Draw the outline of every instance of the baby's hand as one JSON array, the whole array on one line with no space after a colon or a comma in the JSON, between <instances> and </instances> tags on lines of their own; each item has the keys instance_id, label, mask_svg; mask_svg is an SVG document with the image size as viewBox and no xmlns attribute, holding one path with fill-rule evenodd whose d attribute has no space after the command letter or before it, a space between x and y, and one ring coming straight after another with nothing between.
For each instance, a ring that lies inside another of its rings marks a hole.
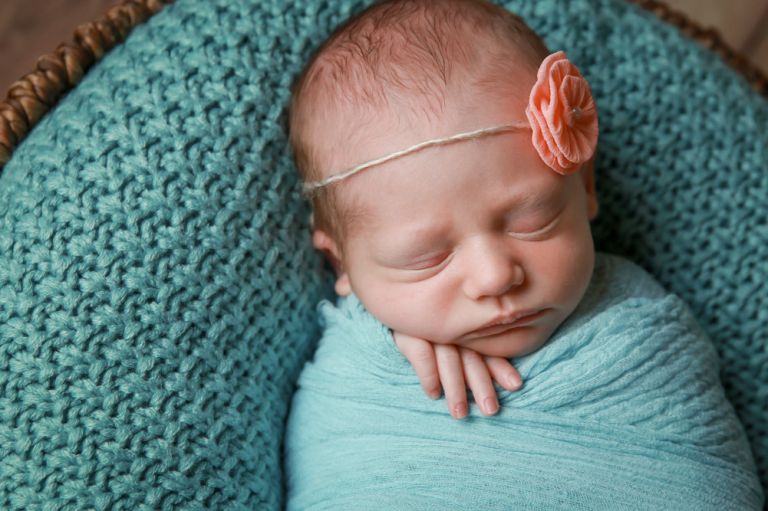
<instances>
[{"instance_id":1,"label":"baby's hand","mask_svg":"<svg viewBox=\"0 0 768 511\"><path fill-rule=\"evenodd\" d=\"M441 382L444 389L451 414L456 420L465 417L468 412L465 377L476 401L485 415L494 415L498 410L498 402L492 382L491 377L507 390L513 391L521 388L522 380L518 371L505 358L485 356L469 349L453 345L437 344L418 338L394 332L394 339L399 349L412 365L426 394L433 399L438 399L441 394Z\"/></svg>"}]
</instances>

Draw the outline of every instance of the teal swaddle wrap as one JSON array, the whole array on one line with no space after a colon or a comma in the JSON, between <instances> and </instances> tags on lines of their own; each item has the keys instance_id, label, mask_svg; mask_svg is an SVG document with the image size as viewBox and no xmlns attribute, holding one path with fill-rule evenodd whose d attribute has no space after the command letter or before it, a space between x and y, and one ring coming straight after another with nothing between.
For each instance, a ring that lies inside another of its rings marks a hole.
<instances>
[{"instance_id":1,"label":"teal swaddle wrap","mask_svg":"<svg viewBox=\"0 0 768 511\"><path fill-rule=\"evenodd\" d=\"M473 406L463 422L451 418L443 400L431 401L423 393L413 369L394 344L389 330L368 313L356 296L340 299L337 307L326 301L320 305L325 331L313 360L306 364L293 399L286 437L286 463L288 482L288 509L511 509L613 509L736 510L761 509L763 496L745 434L719 382L717 353L682 301L665 291L640 268L618 257L599 254L592 282L582 303L542 349L513 361L526 382L523 389L513 394L498 387L501 409L495 417L485 417Z\"/></svg>"},{"instance_id":2,"label":"teal swaddle wrap","mask_svg":"<svg viewBox=\"0 0 768 511\"><path fill-rule=\"evenodd\" d=\"M223 509L277 511L284 508L282 444L288 405L302 364L313 354L318 335L315 303L333 292L331 271L310 245L308 215L283 124L293 79L333 28L373 0L178 0L132 32L125 42L109 53L30 131L0 175L0 510L182 510ZM601 213L592 226L597 248L636 260L667 288L683 298L717 347L725 390L745 426L765 486L768 490L768 239L765 202L768 187L768 105L725 62L649 12L625 0L497 0L523 18L554 50L563 49L589 80L600 111L600 148L595 162ZM387 405L435 412L435 435L473 423L470 445L454 444L464 454L481 441L489 419L479 417L454 425L442 400L433 404L418 391L411 368L396 379L374 365L334 378L330 396L380 383L404 382L399 391L413 393ZM413 477L400 493L393 482L376 499L428 492L447 500L453 479L444 475L460 469L444 446L439 454L449 460L427 485L412 490L418 478L406 463L401 468ZM504 412L521 414L536 379L528 368L525 393L505 397ZM316 417L305 433L323 439L329 418ZM487 497L510 501L509 493L489 480ZM389 352L375 360L405 362ZM317 489L320 496L353 489ZM580 382L570 375L562 385Z\"/></svg>"}]
</instances>

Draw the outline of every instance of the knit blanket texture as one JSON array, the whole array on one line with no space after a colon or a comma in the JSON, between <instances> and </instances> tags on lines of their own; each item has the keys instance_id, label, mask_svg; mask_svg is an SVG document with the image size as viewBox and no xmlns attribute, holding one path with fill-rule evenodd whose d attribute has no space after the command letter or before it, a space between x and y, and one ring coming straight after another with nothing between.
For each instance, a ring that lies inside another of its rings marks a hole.
<instances>
[{"instance_id":1,"label":"knit blanket texture","mask_svg":"<svg viewBox=\"0 0 768 511\"><path fill-rule=\"evenodd\" d=\"M526 383L522 390L510 393L498 386L501 412L486 418L472 405L470 417L460 422L450 416L444 402L427 399L409 362L397 349L390 331L367 312L355 295L340 299L338 307L325 300L320 305L325 330L313 359L303 369L291 409L286 434L286 466L288 482L288 510L373 509L377 510L510 509L574 509L732 511L762 510L762 493L745 433L719 383L716 351L679 297L664 292L647 273L627 261L614 256L598 255L594 276L581 304L542 349L513 361Z\"/></svg>"},{"instance_id":2,"label":"knit blanket texture","mask_svg":"<svg viewBox=\"0 0 768 511\"><path fill-rule=\"evenodd\" d=\"M285 500L281 450L289 402L302 364L311 356L319 335L315 304L332 296L332 271L311 248L308 216L286 135L285 114L294 77L333 28L372 0L177 0L135 30L86 74L83 80L39 122L0 173L0 510L281 510ZM653 15L624 0L509 0L500 3L521 15L554 51L563 49L590 82L600 114L601 133L595 167L601 212L593 227L598 248L633 259L689 305L720 353L723 385L746 429L764 485L768 483L768 240L765 200L768 190L768 104L717 57Z\"/></svg>"}]
</instances>

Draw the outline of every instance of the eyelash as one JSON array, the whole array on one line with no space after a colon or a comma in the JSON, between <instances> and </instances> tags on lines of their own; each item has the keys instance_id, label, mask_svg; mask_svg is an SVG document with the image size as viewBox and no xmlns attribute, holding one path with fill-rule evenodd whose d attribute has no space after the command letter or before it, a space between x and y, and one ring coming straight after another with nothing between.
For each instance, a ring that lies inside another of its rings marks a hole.
<instances>
[{"instance_id":1,"label":"eyelash","mask_svg":"<svg viewBox=\"0 0 768 511\"><path fill-rule=\"evenodd\" d=\"M443 264L447 260L451 258L452 252L444 257L440 255L440 259L433 264L432 263L433 260L437 259L437 257L433 258L421 263L414 263L414 267L408 267L403 269L410 271L420 271L434 269ZM415 266L419 264L421 266Z\"/></svg>"},{"instance_id":2,"label":"eyelash","mask_svg":"<svg viewBox=\"0 0 768 511\"><path fill-rule=\"evenodd\" d=\"M538 241L539 237L547 233L557 226L561 217L559 212L552 220L542 227L534 231L526 232L520 232L508 231L508 234L518 239L525 241Z\"/></svg>"},{"instance_id":3,"label":"eyelash","mask_svg":"<svg viewBox=\"0 0 768 511\"><path fill-rule=\"evenodd\" d=\"M558 213L551 221L541 228L530 232L518 232L508 231L508 234L513 237L525 241L538 241L538 238L552 230L559 222L561 215ZM444 257L441 256L439 260L433 264L431 259L423 263L416 263L422 266L405 268L407 271L416 271L433 270L451 258L452 253Z\"/></svg>"}]
</instances>

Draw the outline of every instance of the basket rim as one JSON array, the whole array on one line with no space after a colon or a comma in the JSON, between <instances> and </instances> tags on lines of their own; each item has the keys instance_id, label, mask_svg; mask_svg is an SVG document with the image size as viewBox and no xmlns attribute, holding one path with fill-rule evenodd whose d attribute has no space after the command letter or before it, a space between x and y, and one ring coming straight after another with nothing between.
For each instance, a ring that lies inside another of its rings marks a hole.
<instances>
[{"instance_id":1,"label":"basket rim","mask_svg":"<svg viewBox=\"0 0 768 511\"><path fill-rule=\"evenodd\" d=\"M37 59L35 69L11 84L4 100L0 101L0 173L15 149L39 121L63 96L77 85L90 68L110 50L125 39L132 29L144 22L174 0L122 0L119 4L111 8L96 20L79 25L75 30L71 41L60 43L53 52L45 54ZM755 91L768 99L768 77L747 58L727 44L717 29L709 27L705 28L679 11L671 8L661 0L627 0L679 29L683 34L716 54L727 64L745 78Z\"/></svg>"},{"instance_id":2,"label":"basket rim","mask_svg":"<svg viewBox=\"0 0 768 511\"><path fill-rule=\"evenodd\" d=\"M110 8L96 20L78 25L74 31L71 40L60 43L53 52L44 54L36 60L35 69L12 83L0 105L0 172L11 156L14 150L47 112L52 109L63 96L77 85L92 66L114 47L123 41L134 28L144 22L174 0L124 0Z\"/></svg>"}]
</instances>

